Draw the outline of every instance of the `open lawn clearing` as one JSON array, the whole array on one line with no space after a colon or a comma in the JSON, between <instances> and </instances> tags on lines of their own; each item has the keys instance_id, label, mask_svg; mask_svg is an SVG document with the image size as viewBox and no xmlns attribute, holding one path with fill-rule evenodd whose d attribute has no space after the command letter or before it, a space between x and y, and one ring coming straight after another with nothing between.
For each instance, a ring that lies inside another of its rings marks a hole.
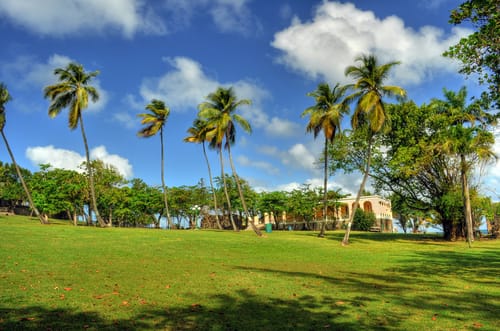
<instances>
[{"instance_id":1,"label":"open lawn clearing","mask_svg":"<svg viewBox=\"0 0 500 331\"><path fill-rule=\"evenodd\" d=\"M464 242L448 243L435 238L410 235L374 233L353 233L350 247L339 245L344 232L328 232L326 239L319 239L314 232L273 232L260 239L252 232L169 230L75 227L65 224L41 225L34 219L3 215L0 219L0 330L65 330L72 329L103 330L323 330L498 330L500 311L500 241L486 240L476 241L470 250Z\"/></svg>"}]
</instances>

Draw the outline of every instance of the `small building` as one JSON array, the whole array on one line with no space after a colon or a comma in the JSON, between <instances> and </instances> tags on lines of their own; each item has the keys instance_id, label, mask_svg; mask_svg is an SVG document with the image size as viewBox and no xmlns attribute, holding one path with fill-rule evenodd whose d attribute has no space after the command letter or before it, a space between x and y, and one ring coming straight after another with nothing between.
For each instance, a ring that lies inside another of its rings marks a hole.
<instances>
[{"instance_id":1,"label":"small building","mask_svg":"<svg viewBox=\"0 0 500 331\"><path fill-rule=\"evenodd\" d=\"M377 195L372 195L368 196L361 196L358 207L367 212L373 212L375 216L375 223L373 227L374 230L384 232L393 232L393 216L392 212L391 201L383 198ZM335 218L337 227L340 227L348 222L349 218L354 211L355 198L345 198L335 201L336 208L329 206L327 212L328 219ZM323 219L323 208L321 207L316 209L315 218L318 219Z\"/></svg>"},{"instance_id":2,"label":"small building","mask_svg":"<svg viewBox=\"0 0 500 331\"><path fill-rule=\"evenodd\" d=\"M375 228L379 228L381 232L393 232L393 218L391 202L390 200L385 199L378 195L371 195L369 196L361 196L359 203L359 207L366 212L373 212L376 219L374 226ZM337 211L337 218L339 223L346 222L354 211L355 198L345 198L343 199L339 199L340 207Z\"/></svg>"}]
</instances>

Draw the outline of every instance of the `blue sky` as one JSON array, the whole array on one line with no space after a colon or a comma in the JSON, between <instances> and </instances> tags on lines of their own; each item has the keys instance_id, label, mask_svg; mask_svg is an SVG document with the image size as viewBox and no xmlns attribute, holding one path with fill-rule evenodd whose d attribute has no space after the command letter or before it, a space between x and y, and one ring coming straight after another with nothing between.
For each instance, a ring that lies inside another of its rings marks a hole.
<instances>
[{"instance_id":1,"label":"blue sky","mask_svg":"<svg viewBox=\"0 0 500 331\"><path fill-rule=\"evenodd\" d=\"M389 0L332 1L280 0L125 0L117 1L63 0L1 0L0 5L0 33L3 37L0 55L0 81L6 83L14 99L7 106L7 124L5 130L20 165L35 172L39 163L50 163L55 167L75 169L85 158L80 130L69 131L66 110L53 120L47 116L48 101L43 98L43 87L54 82L53 69L74 61L82 63L87 71L99 70L100 74L94 82L101 94L100 100L85 111L84 120L92 156L113 165L127 178L141 178L153 186L160 183L159 137L146 139L135 136L140 127L138 115L152 98L161 98L170 107L171 113L165 128L166 182L168 186L195 185L201 177L207 179L207 172L200 145L188 144L182 141L197 112L197 105L219 86L233 86L239 98L250 98L254 104L239 109L254 127L251 136L239 129L233 153L238 173L258 190L276 190L293 189L303 183L322 185L322 173L315 162L322 150L322 140L305 133L306 119L299 115L315 101L306 95L323 80L332 84L349 82L342 73L358 54L373 52L384 62L397 60L403 63L394 70L389 82L407 88L409 97L420 104L441 96L443 87L455 90L466 84L472 97L480 92L473 80L466 80L457 73L457 64L441 56L442 52L471 31L463 27L454 27L448 24L449 11L462 2L454 0L427 0L411 1ZM352 174L330 177L330 188L342 188L343 192L354 193L361 176ZM487 194L497 199L500 167L493 165L482 176ZM211 151L210 158L214 173L219 174L217 154ZM10 161L5 149L0 149L0 160Z\"/></svg>"}]
</instances>

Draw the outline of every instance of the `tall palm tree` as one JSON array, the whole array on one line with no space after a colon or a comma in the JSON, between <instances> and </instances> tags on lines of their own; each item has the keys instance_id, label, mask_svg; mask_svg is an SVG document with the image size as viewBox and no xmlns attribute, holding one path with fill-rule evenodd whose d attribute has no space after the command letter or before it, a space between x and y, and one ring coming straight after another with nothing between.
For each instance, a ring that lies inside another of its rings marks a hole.
<instances>
[{"instance_id":1,"label":"tall palm tree","mask_svg":"<svg viewBox=\"0 0 500 331\"><path fill-rule=\"evenodd\" d=\"M457 93L443 88L445 100L433 100L433 105L439 108L439 116L444 116L450 125L444 136L440 147L446 152L457 155L460 160L460 171L462 190L464 216L466 227L466 239L470 248L474 237L472 214L470 199L468 175L473 164L478 161L487 161L497 159L493 151L494 137L491 132L484 129L489 125L496 123L495 117L485 112L478 101L466 106L467 90L463 86Z\"/></svg>"},{"instance_id":2,"label":"tall palm tree","mask_svg":"<svg viewBox=\"0 0 500 331\"><path fill-rule=\"evenodd\" d=\"M45 87L44 92L44 97L50 99L51 102L48 111L49 116L53 118L59 114L65 108L69 108L69 129L74 130L79 124L85 148L86 161L91 199L91 207L100 226L104 227L110 225L105 223L98 212L96 198L93 173L90 160L90 156L87 138L85 132L82 113L88 106L89 97L95 103L99 98L99 94L96 88L90 85L91 80L99 74L100 71L86 72L81 64L71 62L64 68L58 68L54 70L54 74L58 77L59 83Z\"/></svg>"},{"instance_id":3,"label":"tall palm tree","mask_svg":"<svg viewBox=\"0 0 500 331\"><path fill-rule=\"evenodd\" d=\"M223 229L219 219L218 212L217 198L213 183L213 178L212 174L209 160L206 151L205 143L207 139L206 135L208 129L207 122L199 118L197 118L193 121L193 125L187 131L190 135L184 139L185 142L198 143L202 143L203 152L207 165L209 177L213 198L214 208L217 227L220 229Z\"/></svg>"},{"instance_id":4,"label":"tall palm tree","mask_svg":"<svg viewBox=\"0 0 500 331\"><path fill-rule=\"evenodd\" d=\"M320 83L315 91L308 93L307 95L315 98L316 104L308 108L302 113L302 117L309 115L309 121L306 128L306 132L313 132L315 139L322 131L324 135L324 160L323 215L324 219L318 237L324 237L327 219L327 199L328 165L328 144L333 143L334 139L341 134L341 123L343 115L349 111L347 103L341 101L344 96L347 88L337 83L332 90L327 83Z\"/></svg>"},{"instance_id":5,"label":"tall palm tree","mask_svg":"<svg viewBox=\"0 0 500 331\"><path fill-rule=\"evenodd\" d=\"M11 149L4 131L5 126L6 122L5 105L8 102L12 99L10 94L5 84L0 82L0 132L13 164L24 191L27 197L30 207L43 225L49 223L40 213L34 204L31 194L25 182L19 167L16 161L13 153Z\"/></svg>"},{"instance_id":6,"label":"tall palm tree","mask_svg":"<svg viewBox=\"0 0 500 331\"><path fill-rule=\"evenodd\" d=\"M356 101L356 105L351 120L351 124L354 130L363 127L367 130L367 156L363 173L364 173L347 226L345 235L341 244L346 245L349 243L349 236L354 215L354 211L358 208L361 195L365 187L368 178L371 161L372 147L374 136L381 131L384 124L386 122L387 116L383 100L384 97L391 97L404 98L407 92L402 88L397 86L383 85L388 76L391 69L401 62L391 62L380 65L376 57L370 54L358 56L355 60L359 65L350 66L345 69L345 75L353 79L354 83L346 86L355 91L345 99L348 101Z\"/></svg>"},{"instance_id":7,"label":"tall palm tree","mask_svg":"<svg viewBox=\"0 0 500 331\"><path fill-rule=\"evenodd\" d=\"M222 150L222 145L228 152L228 156L241 201L246 217L255 233L260 236L262 235L260 231L255 225L253 219L251 219L242 191L240 182L233 163L231 152L231 145L235 144L236 136L236 123L240 125L246 132L251 132L251 126L243 117L235 113L239 106L251 104L251 101L247 99L238 100L232 88L226 88L220 87L215 91L207 96L207 100L199 105L199 117L203 119L207 120L207 125L213 128L207 133L207 137L211 145L219 151L221 164L221 175L224 180L224 187L229 209L230 207L230 201L227 189L227 184L225 180L225 175L223 171ZM231 219L234 228L235 228L234 221ZM230 216L232 219L231 211Z\"/></svg>"},{"instance_id":8,"label":"tall palm tree","mask_svg":"<svg viewBox=\"0 0 500 331\"><path fill-rule=\"evenodd\" d=\"M161 178L165 210L168 223L171 229L174 226L170 216L168 204L168 194L164 177L164 149L163 130L171 110L160 100L154 99L144 108L150 111L150 113L142 113L137 116L142 118L141 124L145 126L138 132L138 136L147 138L155 135L159 132L160 136L161 154Z\"/></svg>"}]
</instances>

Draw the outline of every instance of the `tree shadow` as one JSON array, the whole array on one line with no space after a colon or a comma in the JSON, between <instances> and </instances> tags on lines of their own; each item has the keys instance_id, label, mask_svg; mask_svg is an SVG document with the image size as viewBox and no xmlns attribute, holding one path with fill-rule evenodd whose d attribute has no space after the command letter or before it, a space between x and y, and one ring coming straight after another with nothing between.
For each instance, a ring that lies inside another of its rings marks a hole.
<instances>
[{"instance_id":1,"label":"tree shadow","mask_svg":"<svg viewBox=\"0 0 500 331\"><path fill-rule=\"evenodd\" d=\"M495 329L500 329L500 302L498 270L500 270L500 256L497 251L484 251L473 254L469 252L461 253L446 251L437 251L433 252L416 252L413 258L402 260L398 263L401 267L391 268L379 273L343 272L337 276L325 276L314 273L285 271L273 269L237 267L262 273L268 272L274 274L278 273L282 277L300 278L312 283L318 279L328 282L338 291L355 295L350 299L343 299L346 303L344 309L355 309L372 303L381 305L378 311L385 319L388 325L395 329L413 313L420 312L428 315L429 320L439 314L441 319L452 325L460 325L459 329L470 322L469 327L472 328L472 322L464 320L464 312L471 313L476 316L482 316L483 322L491 326ZM383 309L384 303L390 303L390 307L398 307L398 312ZM368 329L372 329L374 325L366 324ZM460 279L455 283L452 279Z\"/></svg>"},{"instance_id":2,"label":"tree shadow","mask_svg":"<svg viewBox=\"0 0 500 331\"><path fill-rule=\"evenodd\" d=\"M77 312L66 309L59 309L53 310L38 306L27 307L20 309L10 309L0 308L0 330L73 330L77 329L92 330L272 330L385 330L394 329L399 317L392 317L390 321L391 327L386 326L386 320L382 323L366 318L354 319L344 314L347 308L331 297L326 295L321 298L306 295L283 299L259 296L242 289L232 294L220 294L205 299L211 305L197 304L191 304L183 307L147 308L129 319L106 320L98 312Z\"/></svg>"},{"instance_id":3,"label":"tree shadow","mask_svg":"<svg viewBox=\"0 0 500 331\"><path fill-rule=\"evenodd\" d=\"M361 241L377 241L381 242L396 241L410 241L426 243L439 242L446 242L441 234L414 234L374 232L356 231L351 231L349 239L350 243L355 243ZM341 242L346 232L337 230L338 231L333 231L327 232L325 237L320 239L324 239ZM303 235L318 238L319 231L313 232L314 231L309 231Z\"/></svg>"}]
</instances>

